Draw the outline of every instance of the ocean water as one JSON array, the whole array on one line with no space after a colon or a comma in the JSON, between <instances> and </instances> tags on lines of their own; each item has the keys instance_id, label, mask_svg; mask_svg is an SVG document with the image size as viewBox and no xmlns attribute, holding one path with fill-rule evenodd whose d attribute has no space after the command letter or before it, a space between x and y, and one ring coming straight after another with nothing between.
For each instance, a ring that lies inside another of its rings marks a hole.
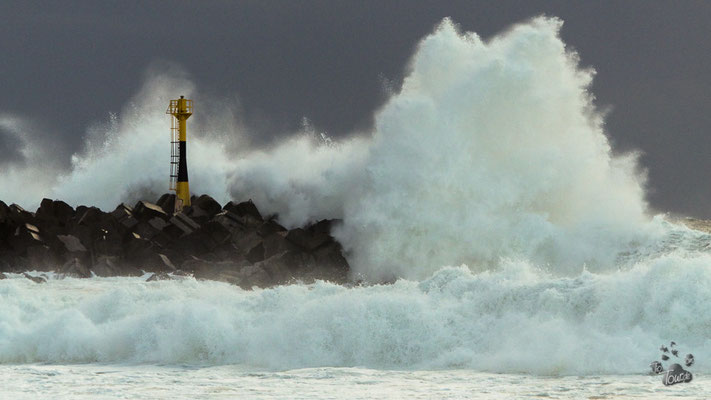
<instances>
[{"instance_id":1,"label":"ocean water","mask_svg":"<svg viewBox=\"0 0 711 400\"><path fill-rule=\"evenodd\" d=\"M30 122L0 113L0 126L17 137L28 162L2 171L0 199L32 208L44 196L111 209L118 203L165 192L170 136L164 113L168 100L180 94L196 99L195 115L190 119L190 164L193 191L214 195L219 201L253 199L264 214L278 213L279 221L290 228L323 218L343 219L334 234L345 248L356 284L343 286L320 282L246 291L228 284L184 278L146 283L146 277L74 279L49 274L47 283L37 284L15 273L0 282L0 398L507 398L707 398L711 356L711 235L678 225L646 205L646 175L635 154L614 152L604 129L604 119L589 89L595 70L580 65L578 56L560 39L561 20L539 16L487 39L459 30L454 21L444 20L415 50L402 83L374 116L374 129L336 141L306 123L303 131L268 147L254 148L227 106L208 111L209 99L182 73L149 73L143 87L125 109L89 130L85 148L73 155L70 169L46 168L52 157L51 145L28 141ZM675 341L681 356L694 354L693 382L667 387L648 371L650 362L661 359L660 345Z\"/></svg>"},{"instance_id":2,"label":"ocean water","mask_svg":"<svg viewBox=\"0 0 711 400\"><path fill-rule=\"evenodd\" d=\"M495 374L464 370L409 371L356 368L312 368L275 372L246 369L238 366L159 366L83 364L70 366L36 365L6 366L0 367L5 381L0 386L4 398L21 399L50 398L65 399L194 399L198 398L301 399L495 399L510 398L533 399L676 399L702 399L711 397L711 381L706 377L695 377L692 383L664 387L658 376L638 375L617 375L544 377L516 374Z\"/></svg>"},{"instance_id":3,"label":"ocean water","mask_svg":"<svg viewBox=\"0 0 711 400\"><path fill-rule=\"evenodd\" d=\"M706 398L711 395L709 380L711 349L708 330L711 312L703 301L711 297L711 273L706 265L686 266L681 274L672 262L603 275L588 273L576 278L553 278L518 265L496 272L473 274L466 268L447 268L420 282L400 280L394 284L346 287L323 282L246 291L227 284L183 278L170 281L145 282L146 277L74 279L49 274L47 283L37 284L15 273L0 282L0 366L4 380L0 386L1 398L324 398L677 398ZM697 361L692 367L693 382L664 387L661 375L649 375L649 363L660 358L659 345L675 340L683 355L692 351Z\"/></svg>"}]
</instances>

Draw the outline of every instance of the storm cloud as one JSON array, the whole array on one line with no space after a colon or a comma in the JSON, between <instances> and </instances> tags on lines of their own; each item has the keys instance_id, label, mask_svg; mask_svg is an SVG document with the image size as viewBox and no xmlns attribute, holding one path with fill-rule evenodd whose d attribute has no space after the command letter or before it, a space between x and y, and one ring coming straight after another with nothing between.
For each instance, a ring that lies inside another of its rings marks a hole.
<instances>
[{"instance_id":1,"label":"storm cloud","mask_svg":"<svg viewBox=\"0 0 711 400\"><path fill-rule=\"evenodd\" d=\"M22 116L47 129L27 140L57 142L52 154L59 159L53 165L68 166L70 156L84 148L92 127L109 121L111 113L120 112L144 83L146 71L156 65L179 65L202 94L230 108L254 145L270 144L302 128L305 116L316 129L338 139L372 130L374 111L383 105L390 91L399 89L415 45L445 17L451 17L466 31L474 31L486 39L516 23L541 14L556 16L566 22L560 34L567 45L577 50L583 64L597 71L592 87L597 107L609 109L604 128L616 151L640 150L642 166L648 170L648 197L654 209L703 216L711 215L711 185L705 185L710 168L711 88L711 43L708 39L711 2L622 1L618 2L509 1L489 2L455 1L371 1L353 2L333 1L187 2L74 1L58 3L34 2L6 2L1 6L0 49L3 55L0 65L0 112ZM26 162L13 135L0 127L0 167Z\"/></svg>"}]
</instances>

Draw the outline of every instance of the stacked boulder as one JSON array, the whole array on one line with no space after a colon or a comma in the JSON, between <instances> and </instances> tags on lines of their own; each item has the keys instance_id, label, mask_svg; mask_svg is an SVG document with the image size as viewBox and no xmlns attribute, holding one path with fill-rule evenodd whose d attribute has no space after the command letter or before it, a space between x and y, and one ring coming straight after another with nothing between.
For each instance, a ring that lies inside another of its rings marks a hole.
<instances>
[{"instance_id":1,"label":"stacked boulder","mask_svg":"<svg viewBox=\"0 0 711 400\"><path fill-rule=\"evenodd\" d=\"M319 279L341 283L346 282L349 268L340 244L330 234L337 220L323 220L305 227L288 230L272 218L265 218L251 201L222 205L208 195L191 198L192 206L173 214L174 195L165 194L155 203L140 201L132 206L122 203L109 213L94 207L79 206L75 209L60 200L44 199L35 213L29 212L14 204L8 206L0 200L0 272L51 271L76 277L140 276L147 272L153 273L151 280L165 279L177 275L192 275L196 278L225 281L247 288L272 286L296 281L309 282Z\"/></svg>"}]
</instances>

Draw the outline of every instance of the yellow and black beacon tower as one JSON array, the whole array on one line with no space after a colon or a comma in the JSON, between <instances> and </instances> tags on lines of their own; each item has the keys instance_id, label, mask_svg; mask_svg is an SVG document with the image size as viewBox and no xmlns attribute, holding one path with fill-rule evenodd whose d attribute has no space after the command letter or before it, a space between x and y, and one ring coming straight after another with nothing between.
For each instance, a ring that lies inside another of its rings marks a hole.
<instances>
[{"instance_id":1,"label":"yellow and black beacon tower","mask_svg":"<svg viewBox=\"0 0 711 400\"><path fill-rule=\"evenodd\" d=\"M171 155L170 178L170 190L176 191L175 212L181 211L183 207L190 206L190 194L188 180L188 176L186 155L187 119L192 115L193 109L193 101L180 96L180 99L170 100L169 107L165 114L171 114Z\"/></svg>"}]
</instances>

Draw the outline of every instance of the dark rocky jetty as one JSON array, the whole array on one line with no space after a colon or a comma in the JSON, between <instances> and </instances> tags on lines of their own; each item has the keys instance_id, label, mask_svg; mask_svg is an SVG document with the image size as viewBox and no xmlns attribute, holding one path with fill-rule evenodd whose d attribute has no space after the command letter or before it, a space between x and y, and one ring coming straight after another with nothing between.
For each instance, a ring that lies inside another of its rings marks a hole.
<instances>
[{"instance_id":1,"label":"dark rocky jetty","mask_svg":"<svg viewBox=\"0 0 711 400\"><path fill-rule=\"evenodd\" d=\"M346 282L349 268L340 244L331 236L331 230L338 220L323 220L307 226L288 230L271 218L262 216L255 204L250 201L238 203L230 202L223 206L208 195L192 197L192 206L173 214L174 195L165 194L155 203L140 201L133 206L120 204L112 212L105 212L95 207L79 206L75 209L60 200L43 199L36 212L30 212L15 204L9 206L0 200L0 280L3 272L20 273L33 270L48 271L75 277L141 276L147 272L153 273L148 280L160 280L182 275L191 275L198 279L225 281L245 288L274 286L294 281L311 282L318 279L341 283Z\"/></svg>"}]
</instances>

